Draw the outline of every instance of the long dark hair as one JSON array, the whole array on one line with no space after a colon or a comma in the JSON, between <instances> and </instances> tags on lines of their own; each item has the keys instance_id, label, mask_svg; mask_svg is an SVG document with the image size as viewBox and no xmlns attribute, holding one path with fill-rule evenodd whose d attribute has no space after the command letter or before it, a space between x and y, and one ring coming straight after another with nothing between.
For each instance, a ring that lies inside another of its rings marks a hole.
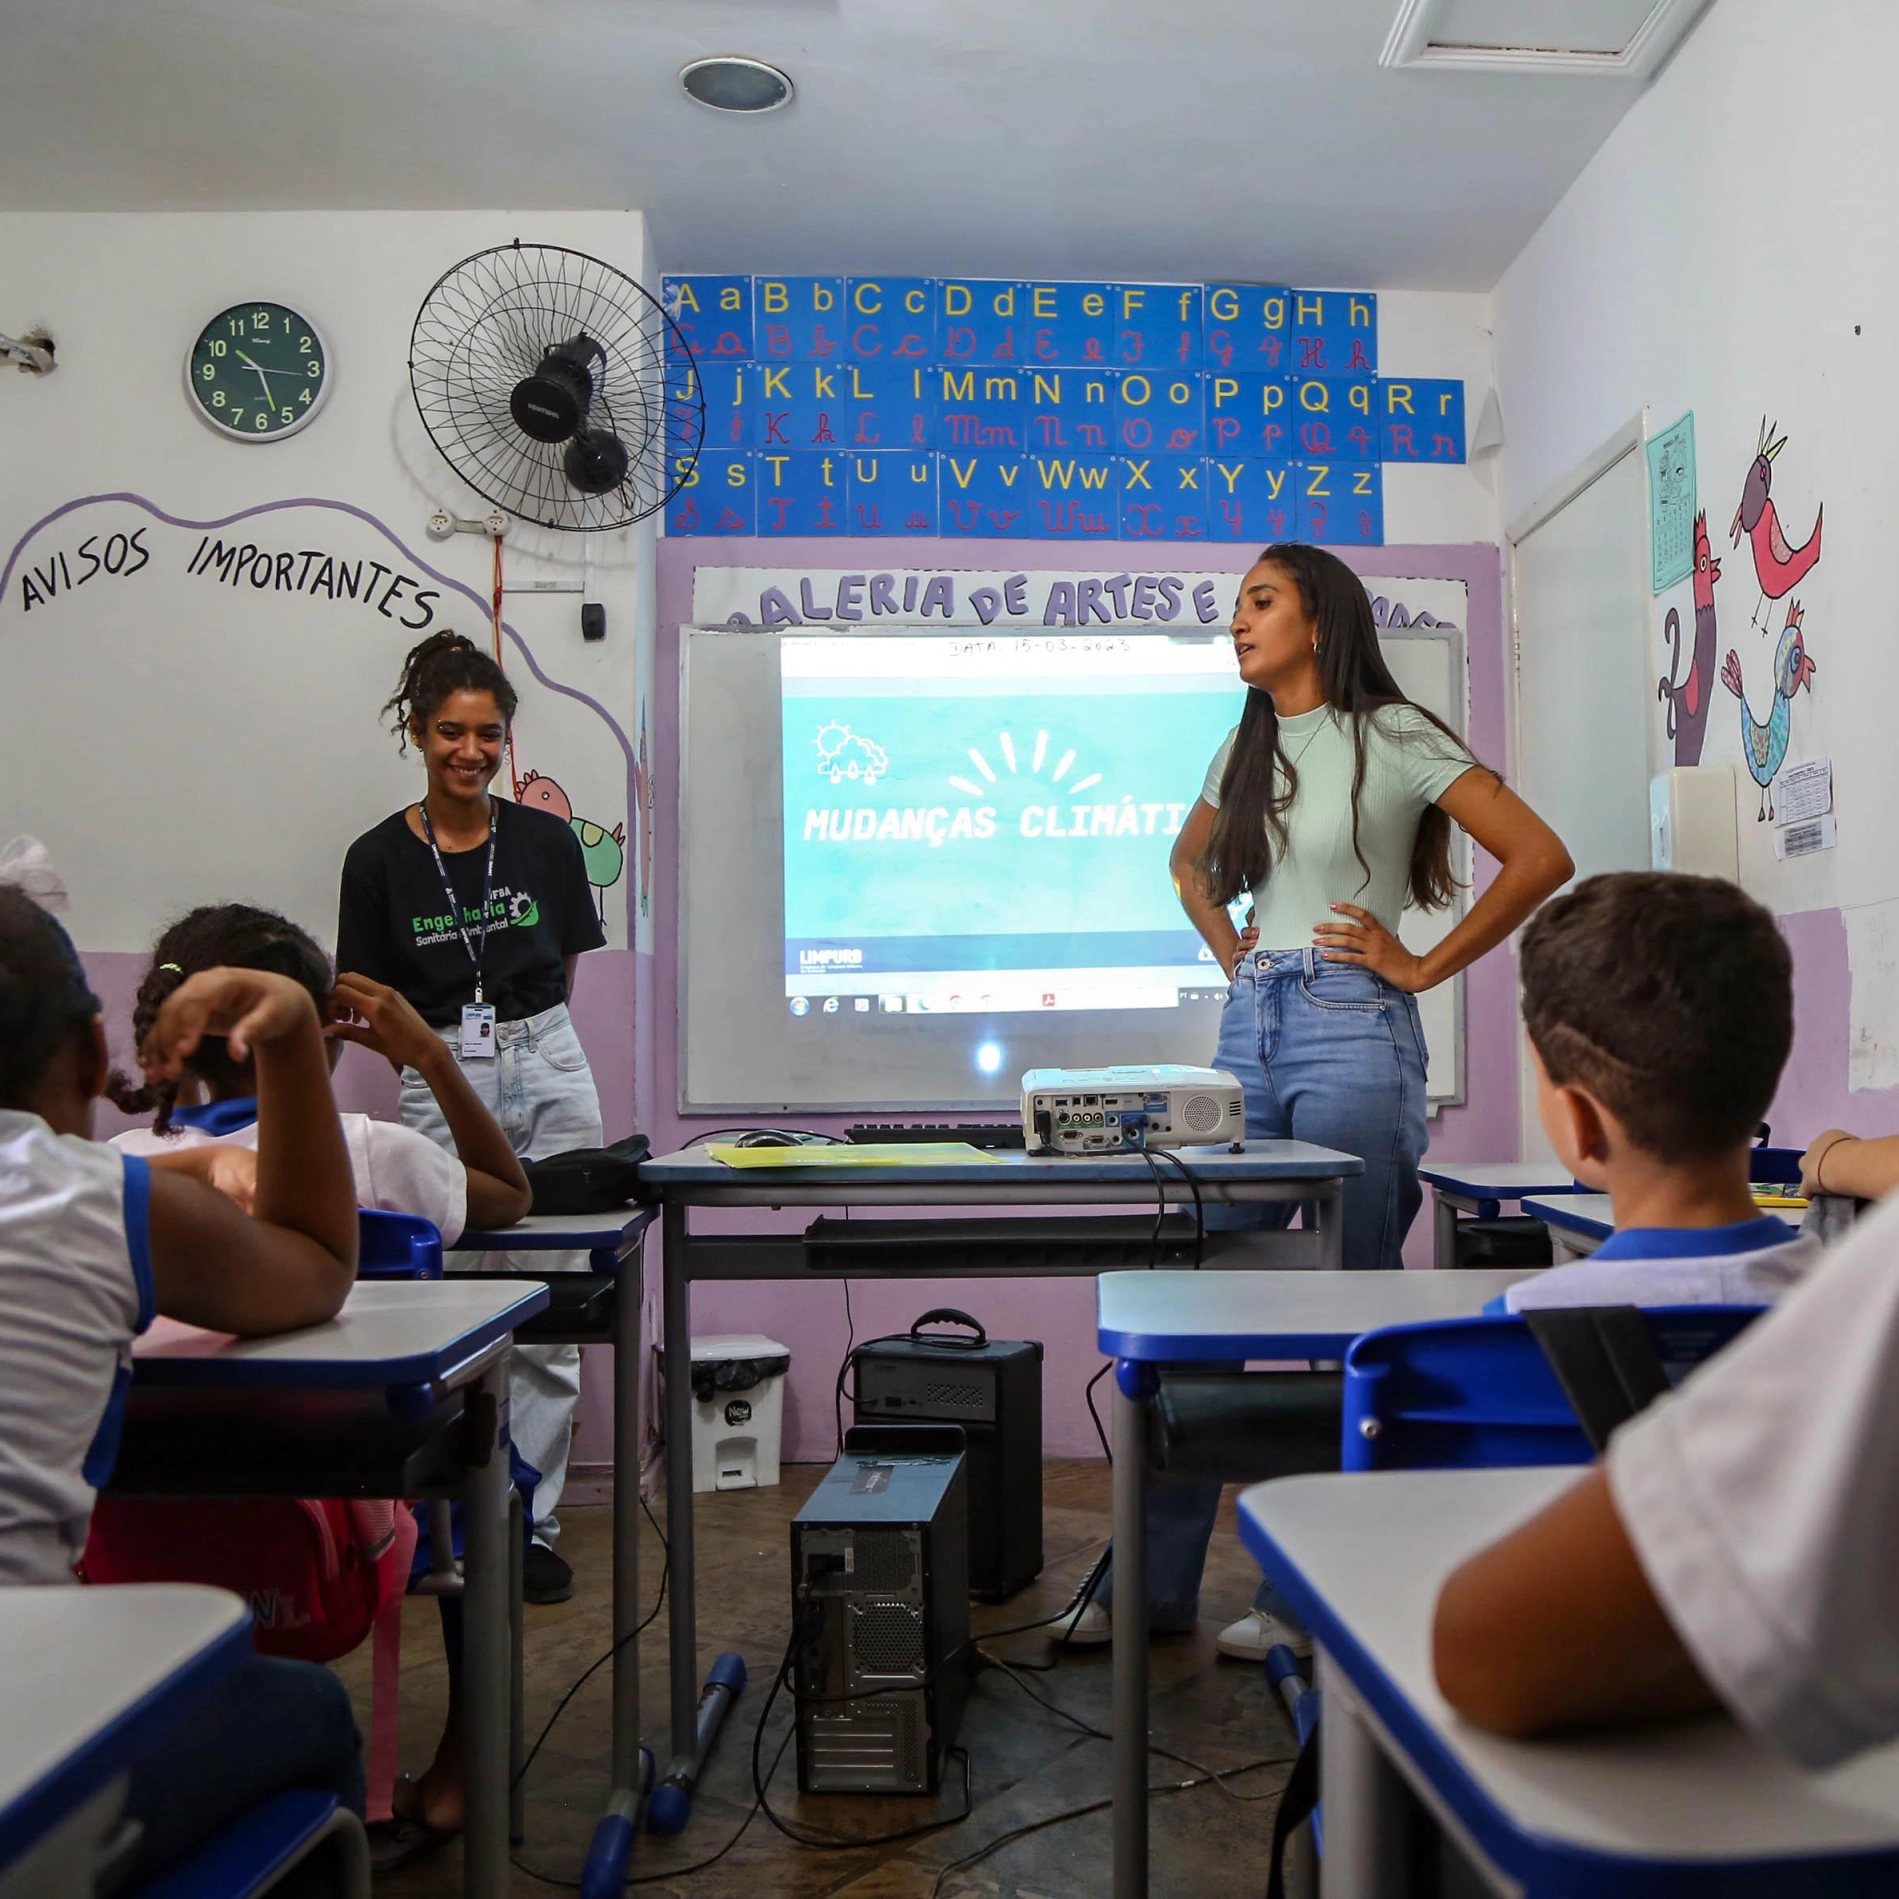
<instances>
[{"instance_id":1,"label":"long dark hair","mask_svg":"<svg viewBox=\"0 0 1899 1899\"><path fill-rule=\"evenodd\" d=\"M1443 721L1405 697L1382 657L1369 601L1360 578L1331 552L1303 543L1279 543L1265 548L1254 565L1270 561L1291 576L1317 633L1316 653L1326 705L1350 720L1353 740L1352 837L1354 854L1368 883L1371 873L1359 840L1359 801L1366 770L1365 727L1368 717L1386 706L1410 706L1439 730L1456 752L1468 756L1468 749ZM1264 885L1287 844L1286 816L1299 787L1296 763L1284 751L1274 702L1268 692L1250 687L1220 789L1220 803L1198 869L1213 900L1224 906ZM1451 862L1452 823L1435 803L1423 812L1413 843L1408 876L1408 903L1426 911L1448 906L1457 886Z\"/></svg>"},{"instance_id":2,"label":"long dark hair","mask_svg":"<svg viewBox=\"0 0 1899 1899\"><path fill-rule=\"evenodd\" d=\"M326 1014L334 976L326 953L304 929L275 912L242 903L198 907L168 927L158 940L136 996L133 1018L134 1046L142 1046L165 1001L190 975L216 967L257 969L282 975L300 983L311 996L321 1020ZM140 1086L116 1069L107 1080L106 1093L115 1106L130 1114L154 1113L153 1132L167 1132L178 1091L175 1080ZM233 1092L244 1072L230 1056L224 1037L206 1035L188 1060L191 1071L220 1094Z\"/></svg>"},{"instance_id":3,"label":"long dark hair","mask_svg":"<svg viewBox=\"0 0 1899 1899\"><path fill-rule=\"evenodd\" d=\"M399 741L399 751L406 751L411 724L424 724L451 694L465 689L493 695L505 726L511 725L518 703L517 694L496 660L466 637L444 628L417 644L407 655L397 688L382 709Z\"/></svg>"},{"instance_id":4,"label":"long dark hair","mask_svg":"<svg viewBox=\"0 0 1899 1899\"><path fill-rule=\"evenodd\" d=\"M48 1066L64 1046L89 1035L101 1008L89 986L73 944L62 926L20 889L0 885L0 1108L28 1109Z\"/></svg>"}]
</instances>

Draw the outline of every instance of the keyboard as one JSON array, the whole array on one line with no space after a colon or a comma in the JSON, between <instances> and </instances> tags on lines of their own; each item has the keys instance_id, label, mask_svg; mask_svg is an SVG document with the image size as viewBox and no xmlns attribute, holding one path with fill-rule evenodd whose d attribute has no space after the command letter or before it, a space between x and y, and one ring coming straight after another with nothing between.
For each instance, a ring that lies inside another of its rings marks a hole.
<instances>
[{"instance_id":1,"label":"keyboard","mask_svg":"<svg viewBox=\"0 0 1899 1899\"><path fill-rule=\"evenodd\" d=\"M846 1138L853 1144L931 1143L960 1142L985 1150L1021 1149L1025 1147L1024 1131L1019 1120L1003 1122L959 1123L854 1124L846 1128Z\"/></svg>"}]
</instances>

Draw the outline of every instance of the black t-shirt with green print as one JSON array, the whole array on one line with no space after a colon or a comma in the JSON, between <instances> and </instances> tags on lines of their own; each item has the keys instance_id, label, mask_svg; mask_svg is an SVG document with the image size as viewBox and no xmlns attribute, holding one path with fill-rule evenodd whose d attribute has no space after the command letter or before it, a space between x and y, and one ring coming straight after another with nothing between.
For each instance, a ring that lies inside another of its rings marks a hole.
<instances>
[{"instance_id":1,"label":"black t-shirt with green print","mask_svg":"<svg viewBox=\"0 0 1899 1899\"><path fill-rule=\"evenodd\" d=\"M434 1026L453 1027L474 997L475 970L429 847L409 827L406 811L399 811L357 839L347 853L342 871L336 966L393 986ZM488 932L481 958L483 998L505 1022L549 1009L565 999L563 957L602 947L605 941L577 835L555 815L496 798L495 857ZM441 854L472 943L479 943L479 912L487 858L486 840L474 849Z\"/></svg>"}]
</instances>

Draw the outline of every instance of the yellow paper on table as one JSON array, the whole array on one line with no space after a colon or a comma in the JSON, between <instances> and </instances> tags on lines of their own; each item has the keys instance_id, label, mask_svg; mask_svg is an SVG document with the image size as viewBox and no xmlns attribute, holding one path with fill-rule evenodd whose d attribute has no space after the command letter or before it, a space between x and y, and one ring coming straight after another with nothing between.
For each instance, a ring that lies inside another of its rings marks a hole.
<instances>
[{"instance_id":1,"label":"yellow paper on table","mask_svg":"<svg viewBox=\"0 0 1899 1899\"><path fill-rule=\"evenodd\" d=\"M882 1144L808 1145L777 1147L747 1147L728 1142L707 1143L707 1151L722 1164L741 1169L937 1166L1001 1164L997 1155L960 1142L903 1142Z\"/></svg>"},{"instance_id":2,"label":"yellow paper on table","mask_svg":"<svg viewBox=\"0 0 1899 1899\"><path fill-rule=\"evenodd\" d=\"M1763 1191L1757 1188L1752 1195L1757 1207L1798 1209L1807 1207L1810 1203L1807 1199L1798 1195L1771 1191Z\"/></svg>"}]
</instances>

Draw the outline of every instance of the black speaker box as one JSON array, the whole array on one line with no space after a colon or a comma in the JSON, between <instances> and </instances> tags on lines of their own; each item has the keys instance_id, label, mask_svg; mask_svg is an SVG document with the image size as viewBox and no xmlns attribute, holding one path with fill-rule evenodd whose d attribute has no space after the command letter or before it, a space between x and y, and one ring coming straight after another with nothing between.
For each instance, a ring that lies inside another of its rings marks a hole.
<instances>
[{"instance_id":1,"label":"black speaker box","mask_svg":"<svg viewBox=\"0 0 1899 1899\"><path fill-rule=\"evenodd\" d=\"M970 1340L912 1332L910 1336L867 1343L851 1355L856 1420L865 1424L956 1424L965 1432L969 1519L968 1572L970 1594L987 1603L1007 1600L1037 1576L1042 1566L1042 1343L1032 1341Z\"/></svg>"}]
</instances>

